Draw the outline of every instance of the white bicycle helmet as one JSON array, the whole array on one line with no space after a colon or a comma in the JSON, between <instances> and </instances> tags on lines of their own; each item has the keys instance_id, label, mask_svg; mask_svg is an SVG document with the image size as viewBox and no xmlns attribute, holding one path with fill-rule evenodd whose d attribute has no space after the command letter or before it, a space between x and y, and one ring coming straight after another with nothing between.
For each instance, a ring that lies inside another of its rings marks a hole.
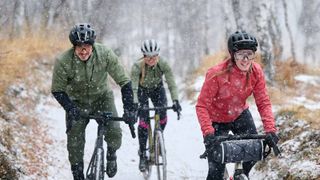
<instances>
[{"instance_id":1,"label":"white bicycle helmet","mask_svg":"<svg viewBox=\"0 0 320 180\"><path fill-rule=\"evenodd\" d=\"M160 48L157 43L154 39L150 39L152 40L146 40L142 43L141 48L142 53L146 56L152 56L159 55Z\"/></svg>"}]
</instances>

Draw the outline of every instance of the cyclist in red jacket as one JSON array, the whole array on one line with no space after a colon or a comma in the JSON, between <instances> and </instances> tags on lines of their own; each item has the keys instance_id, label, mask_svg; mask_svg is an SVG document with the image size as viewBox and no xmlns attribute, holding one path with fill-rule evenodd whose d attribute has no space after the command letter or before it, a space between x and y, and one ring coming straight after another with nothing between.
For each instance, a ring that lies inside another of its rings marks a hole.
<instances>
[{"instance_id":1,"label":"cyclist in red jacket","mask_svg":"<svg viewBox=\"0 0 320 180\"><path fill-rule=\"evenodd\" d=\"M253 94L257 106L262 120L265 132L271 136L273 141L277 143L279 139L276 133L275 121L273 116L270 99L267 93L266 84L263 71L259 64L253 61L256 57L255 52L257 49L258 43L255 37L252 36L244 31L237 31L228 38L228 50L231 57L219 64L209 69L206 75L205 81L202 87L196 106L196 111L203 135L206 148L212 147L208 139L214 139L218 135L226 135L231 131L235 134L257 134L256 127L246 101L249 96ZM225 168L225 165L214 161L212 157L208 156L209 169L208 173L207 180L215 180L222 179ZM251 169L256 162L245 162L243 165L244 173L248 176Z\"/></svg>"}]
</instances>

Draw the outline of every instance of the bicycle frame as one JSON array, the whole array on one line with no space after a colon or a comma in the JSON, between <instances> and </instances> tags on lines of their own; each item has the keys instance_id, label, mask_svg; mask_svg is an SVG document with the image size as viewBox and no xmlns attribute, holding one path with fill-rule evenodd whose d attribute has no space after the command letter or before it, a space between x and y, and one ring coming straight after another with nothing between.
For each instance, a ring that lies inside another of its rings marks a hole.
<instances>
[{"instance_id":1,"label":"bicycle frame","mask_svg":"<svg viewBox=\"0 0 320 180\"><path fill-rule=\"evenodd\" d=\"M94 120L96 121L98 125L97 136L93 153L86 172L86 180L104 180L105 167L105 163L104 161L105 155L103 145L104 128L107 122L110 121L124 121L124 119L120 117L111 117L112 113L106 112L108 113L103 113L96 115L81 115L83 116L90 119L90 120ZM133 130L131 126L130 128L133 139L135 135L134 128Z\"/></svg>"},{"instance_id":2,"label":"bicycle frame","mask_svg":"<svg viewBox=\"0 0 320 180\"><path fill-rule=\"evenodd\" d=\"M87 169L86 175L86 179L89 180L103 180L104 178L104 157L103 140L104 126L100 124L98 124L97 139L96 139L94 151Z\"/></svg>"},{"instance_id":3,"label":"bicycle frame","mask_svg":"<svg viewBox=\"0 0 320 180\"><path fill-rule=\"evenodd\" d=\"M162 107L146 108L142 108L139 110L151 111L155 111L154 117L150 117L148 118L150 119L148 120L154 119L154 127L153 131L151 125L150 120L149 122L148 137L148 148L147 148L149 153L148 160L148 168L143 173L143 175L145 179L149 179L151 175L152 167L154 164L157 168L157 170L158 180L166 180L167 178L167 172L166 166L167 164L165 147L163 134L162 130L160 126L160 115L158 114L159 110L164 110L173 109L172 105L171 107ZM178 116L178 119L180 119L180 112L177 112Z\"/></svg>"},{"instance_id":4,"label":"bicycle frame","mask_svg":"<svg viewBox=\"0 0 320 180\"><path fill-rule=\"evenodd\" d=\"M216 136L216 142L215 143L223 147L222 143L225 142L230 142L236 140L262 140L266 142L267 135L255 134L247 134L245 135L234 135L220 136ZM240 162L234 162L235 164L235 170L233 175L233 179L231 176L230 179L237 180L246 180L249 178L244 174L243 170L242 161L238 161ZM263 151L262 153L263 157L262 159L266 158L270 153L272 147L274 153L276 156L280 155L280 151L277 145L272 143L270 144L266 143L263 143ZM208 153L213 152L213 147L209 148L211 149L205 151L200 157L201 158L205 158L210 154ZM227 168L225 168L224 177L222 178L226 179L229 179L229 174ZM265 150L267 146L270 149L266 152Z\"/></svg>"}]
</instances>

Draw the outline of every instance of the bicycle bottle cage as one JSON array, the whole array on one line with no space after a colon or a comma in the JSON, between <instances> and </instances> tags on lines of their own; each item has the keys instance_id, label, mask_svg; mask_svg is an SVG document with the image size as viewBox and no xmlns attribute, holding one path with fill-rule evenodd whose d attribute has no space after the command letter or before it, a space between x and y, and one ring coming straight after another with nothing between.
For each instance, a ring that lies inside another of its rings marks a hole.
<instances>
[{"instance_id":1,"label":"bicycle bottle cage","mask_svg":"<svg viewBox=\"0 0 320 180\"><path fill-rule=\"evenodd\" d=\"M235 163L240 162L257 161L262 160L264 157L264 149L263 140L259 139L247 139L245 140L233 140L221 142L220 146L217 146L213 152L213 157L216 162L223 163Z\"/></svg>"}]
</instances>

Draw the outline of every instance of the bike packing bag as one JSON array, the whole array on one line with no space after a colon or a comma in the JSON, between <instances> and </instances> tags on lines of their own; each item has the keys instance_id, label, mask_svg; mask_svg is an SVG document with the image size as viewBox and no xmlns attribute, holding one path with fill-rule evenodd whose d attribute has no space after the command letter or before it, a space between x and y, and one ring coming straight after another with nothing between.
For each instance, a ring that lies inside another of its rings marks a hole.
<instances>
[{"instance_id":1,"label":"bike packing bag","mask_svg":"<svg viewBox=\"0 0 320 180\"><path fill-rule=\"evenodd\" d=\"M220 146L217 146L213 152L213 157L216 162L223 163L235 163L239 162L258 161L263 159L264 150L263 141L264 140L256 139L249 139L245 140L235 140L225 141L220 144Z\"/></svg>"}]
</instances>

